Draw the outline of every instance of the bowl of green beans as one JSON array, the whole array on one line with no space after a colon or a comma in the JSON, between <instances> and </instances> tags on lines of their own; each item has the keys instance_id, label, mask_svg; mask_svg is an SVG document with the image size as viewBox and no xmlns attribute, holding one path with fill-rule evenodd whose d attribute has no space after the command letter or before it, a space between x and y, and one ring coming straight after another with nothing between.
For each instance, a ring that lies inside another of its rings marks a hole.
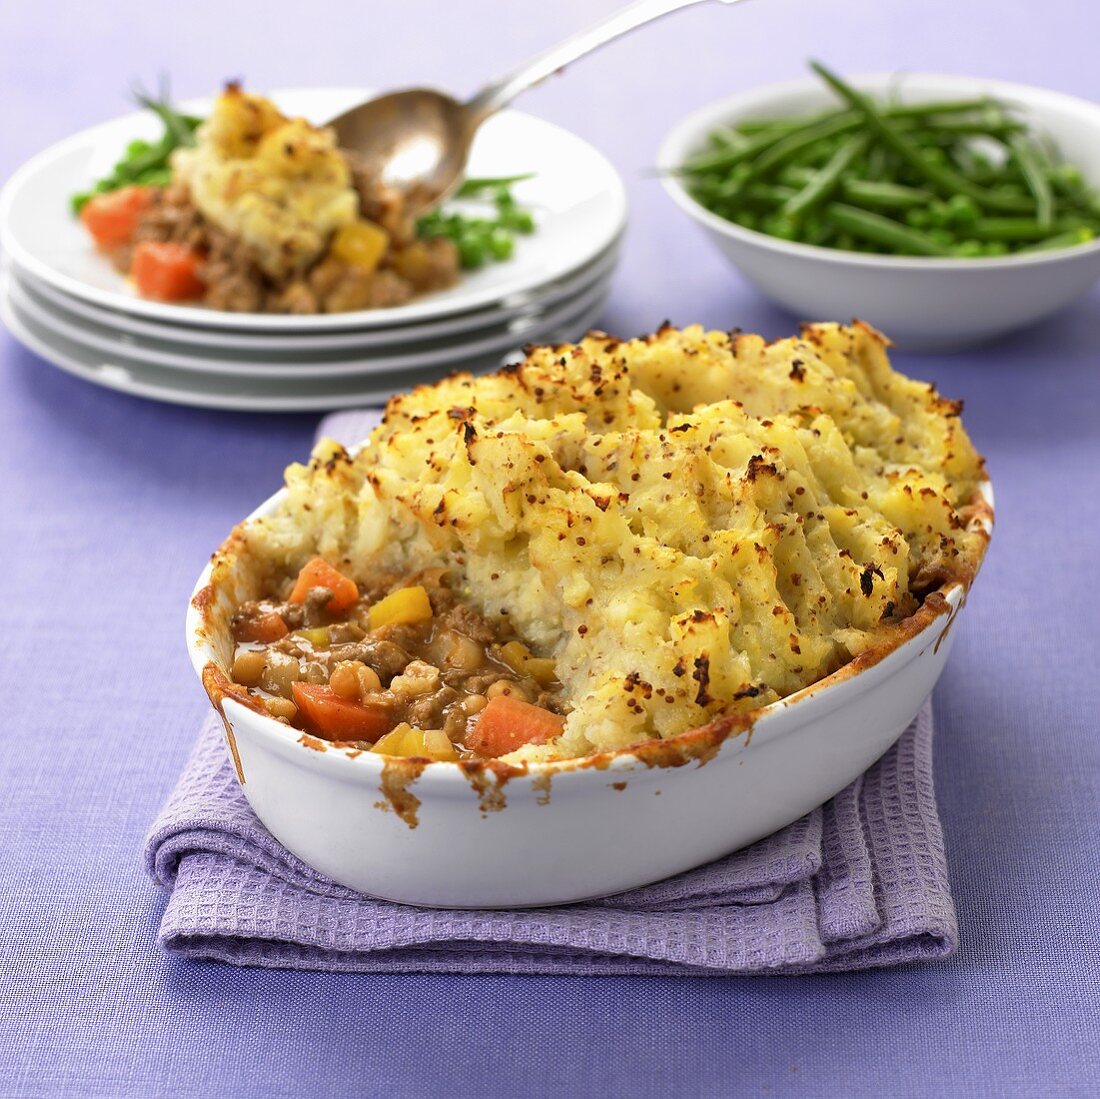
<instances>
[{"instance_id":1,"label":"bowl of green beans","mask_svg":"<svg viewBox=\"0 0 1100 1099\"><path fill-rule=\"evenodd\" d=\"M905 349L944 350L989 340L1044 318L1075 301L1100 277L1100 106L1061 93L988 79L924 74L883 74L846 78L814 62L814 78L750 90L706 107L679 123L660 146L658 165L666 190L749 282L781 306L809 321L858 316L883 330Z\"/></svg>"}]
</instances>

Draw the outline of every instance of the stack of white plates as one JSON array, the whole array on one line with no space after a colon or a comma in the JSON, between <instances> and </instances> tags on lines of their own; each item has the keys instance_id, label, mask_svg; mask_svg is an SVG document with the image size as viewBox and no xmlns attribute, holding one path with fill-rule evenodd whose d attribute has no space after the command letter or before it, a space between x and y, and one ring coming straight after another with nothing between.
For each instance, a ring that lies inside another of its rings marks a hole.
<instances>
[{"instance_id":1,"label":"stack of white plates","mask_svg":"<svg viewBox=\"0 0 1100 1099\"><path fill-rule=\"evenodd\" d=\"M491 118L477 137L468 171L473 176L535 175L514 187L517 201L533 210L539 227L533 235L519 237L513 259L463 274L456 286L395 308L312 316L236 314L142 300L95 249L69 209L69 196L107 172L130 140L157 138L160 124L145 114L130 115L77 134L31 160L13 176L0 195L0 241L6 261L0 286L0 316L14 336L52 364L101 385L160 400L210 407L296 411L379 402L396 392L455 371L490 369L522 344L574 339L595 322L607 297L626 217L625 188L611 164L585 141L549 123L514 111ZM322 122L364 97L365 92L345 89L314 89L273 93L284 112ZM209 104L186 104L198 114Z\"/></svg>"}]
</instances>

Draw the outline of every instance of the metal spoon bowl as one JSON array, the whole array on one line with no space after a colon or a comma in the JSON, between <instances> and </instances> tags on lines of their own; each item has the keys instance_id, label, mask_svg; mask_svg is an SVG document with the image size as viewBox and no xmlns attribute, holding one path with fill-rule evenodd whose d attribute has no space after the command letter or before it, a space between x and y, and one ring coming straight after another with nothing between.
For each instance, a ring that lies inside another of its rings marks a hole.
<instances>
[{"instance_id":1,"label":"metal spoon bowl","mask_svg":"<svg viewBox=\"0 0 1100 1099\"><path fill-rule=\"evenodd\" d=\"M487 85L466 104L433 89L413 89L388 93L346 111L330 121L341 146L356 155L381 183L402 192L408 212L415 215L439 203L456 189L463 178L473 138L482 122L524 91L575 60L639 26L704 0L637 0L600 23L541 54L509 74ZM740 0L718 0L729 5Z\"/></svg>"}]
</instances>

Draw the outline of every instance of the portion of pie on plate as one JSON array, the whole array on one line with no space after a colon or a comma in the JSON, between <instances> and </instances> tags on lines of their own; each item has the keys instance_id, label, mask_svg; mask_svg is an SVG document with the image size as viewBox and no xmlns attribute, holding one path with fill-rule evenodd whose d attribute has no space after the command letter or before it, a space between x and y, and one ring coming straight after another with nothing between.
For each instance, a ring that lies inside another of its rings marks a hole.
<instances>
[{"instance_id":1,"label":"portion of pie on plate","mask_svg":"<svg viewBox=\"0 0 1100 1099\"><path fill-rule=\"evenodd\" d=\"M156 150L137 141L130 172L103 182L100 193L75 196L81 219L97 246L144 297L167 302L197 302L231 312L317 314L399 306L416 295L449 287L459 279L461 269L510 254L512 237L500 219L525 232L534 227L529 214L512 204L507 180L467 181L467 188L480 189L504 209L496 221L435 213L417 220L400 191L386 185L352 153L338 147L334 130L282 115L273 102L229 84L204 122L176 114L166 103L152 103L179 138L179 147L152 171L137 171Z\"/></svg>"},{"instance_id":2,"label":"portion of pie on plate","mask_svg":"<svg viewBox=\"0 0 1100 1099\"><path fill-rule=\"evenodd\" d=\"M799 336L769 344L757 336L665 327L650 337L623 342L594 332L577 344L532 348L523 362L487 377L458 375L391 400L381 424L357 453L324 440L308 463L287 469L287 491L272 510L239 526L217 555L201 604L205 628L227 654L218 688L311 735L367 750L439 760L488 756L517 762L574 758L668 737L787 698L863 656L888 652L948 605L942 590L974 579L989 535L983 464L960 422L960 405L890 368L884 337L859 323L808 325Z\"/></svg>"}]
</instances>

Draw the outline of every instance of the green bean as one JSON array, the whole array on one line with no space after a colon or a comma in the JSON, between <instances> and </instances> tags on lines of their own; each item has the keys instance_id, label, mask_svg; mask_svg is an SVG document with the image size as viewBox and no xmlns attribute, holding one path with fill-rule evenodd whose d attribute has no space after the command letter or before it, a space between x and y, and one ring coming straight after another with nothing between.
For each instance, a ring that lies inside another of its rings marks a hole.
<instances>
[{"instance_id":1,"label":"green bean","mask_svg":"<svg viewBox=\"0 0 1100 1099\"><path fill-rule=\"evenodd\" d=\"M469 177L461 185L455 193L456 198L474 197L490 189L508 188L517 183L533 178L535 173L525 173L506 177Z\"/></svg>"},{"instance_id":2,"label":"green bean","mask_svg":"<svg viewBox=\"0 0 1100 1099\"><path fill-rule=\"evenodd\" d=\"M909 254L932 256L948 256L951 248L941 243L931 234L926 234L878 214L841 203L831 203L825 209L826 216L838 229L861 239Z\"/></svg>"},{"instance_id":3,"label":"green bean","mask_svg":"<svg viewBox=\"0 0 1100 1099\"><path fill-rule=\"evenodd\" d=\"M1012 212L1031 209L1031 203L984 189L946 165L933 162L884 118L869 98L856 90L815 60L811 66L850 106L861 113L870 128L881 140L916 171L924 176L934 185L948 194L957 193L967 194L982 205L990 208Z\"/></svg>"},{"instance_id":4,"label":"green bean","mask_svg":"<svg viewBox=\"0 0 1100 1099\"><path fill-rule=\"evenodd\" d=\"M1100 233L1100 195L1074 167L1055 164L1052 154L1006 106L988 97L948 101L882 102L854 88L816 62L812 68L840 98L840 107L794 118L748 118L710 136L707 149L679 168L693 196L711 211L731 221L774 236L834 248L915 255L974 257L1004 254L1055 239L1074 242L1090 233Z\"/></svg>"},{"instance_id":5,"label":"green bean","mask_svg":"<svg viewBox=\"0 0 1100 1099\"><path fill-rule=\"evenodd\" d=\"M132 90L133 97L142 106L154 112L161 120L165 128L165 140L171 140L174 146L192 146L196 143L195 130L202 120L194 117L181 114L172 107L168 94L167 81L162 78L159 95L155 97L146 92L136 84Z\"/></svg>"},{"instance_id":6,"label":"green bean","mask_svg":"<svg viewBox=\"0 0 1100 1099\"><path fill-rule=\"evenodd\" d=\"M788 135L773 144L757 158L749 163L749 179L766 173L792 158L795 154L806 150L827 138L848 133L858 127L860 120L857 112L845 112L814 125Z\"/></svg>"},{"instance_id":7,"label":"green bean","mask_svg":"<svg viewBox=\"0 0 1100 1099\"><path fill-rule=\"evenodd\" d=\"M889 118L921 120L930 115L969 113L995 107L995 102L987 97L953 101L935 101L910 104L894 105L884 108L884 112ZM815 114L783 118L746 119L736 123L736 129L747 136L771 131L776 132L800 129L833 117L838 113L836 109Z\"/></svg>"},{"instance_id":8,"label":"green bean","mask_svg":"<svg viewBox=\"0 0 1100 1099\"><path fill-rule=\"evenodd\" d=\"M773 145L780 139L774 133L767 131L756 136L739 149L724 149L701 155L681 165L680 171L690 174L696 174L731 168L750 160L759 153Z\"/></svg>"},{"instance_id":9,"label":"green bean","mask_svg":"<svg viewBox=\"0 0 1100 1099\"><path fill-rule=\"evenodd\" d=\"M816 174L815 170L808 165L790 164L781 168L777 174L777 178L781 184L789 186L796 189L805 186Z\"/></svg>"},{"instance_id":10,"label":"green bean","mask_svg":"<svg viewBox=\"0 0 1100 1099\"><path fill-rule=\"evenodd\" d=\"M903 118L907 117L924 118L930 115L969 113L997 107L996 101L986 97L972 99L933 101L925 101L912 104L892 105L883 109L884 114L892 118Z\"/></svg>"},{"instance_id":11,"label":"green bean","mask_svg":"<svg viewBox=\"0 0 1100 1099\"><path fill-rule=\"evenodd\" d=\"M749 183L740 195L744 200L772 206L778 206L790 202L798 192L793 188L779 184Z\"/></svg>"},{"instance_id":12,"label":"green bean","mask_svg":"<svg viewBox=\"0 0 1100 1099\"><path fill-rule=\"evenodd\" d=\"M926 121L929 132L953 138L960 136L985 136L996 137L1023 132L1026 128L1022 123L1001 116L984 119L947 118L938 120L930 116Z\"/></svg>"},{"instance_id":13,"label":"green bean","mask_svg":"<svg viewBox=\"0 0 1100 1099\"><path fill-rule=\"evenodd\" d=\"M1009 139L1009 146L1026 183L1035 200L1036 219L1044 228L1049 229L1053 220L1054 202L1050 182L1045 173L1041 162L1032 145L1018 134Z\"/></svg>"},{"instance_id":14,"label":"green bean","mask_svg":"<svg viewBox=\"0 0 1100 1099\"><path fill-rule=\"evenodd\" d=\"M904 209L927 205L934 196L928 190L882 181L847 178L842 181L841 190L843 197L856 205L876 207L887 209Z\"/></svg>"},{"instance_id":15,"label":"green bean","mask_svg":"<svg viewBox=\"0 0 1100 1099\"><path fill-rule=\"evenodd\" d=\"M1056 235L1089 227L1084 221L1070 219L1060 219L1047 226L1042 225L1037 219L1023 218L979 218L970 227L971 234L976 238L983 241L1038 241L1052 235L1052 229Z\"/></svg>"},{"instance_id":16,"label":"green bean","mask_svg":"<svg viewBox=\"0 0 1100 1099\"><path fill-rule=\"evenodd\" d=\"M854 160L865 151L868 141L866 135L856 134L846 140L836 151L829 160L799 192L786 201L781 211L786 217L794 219L800 218L808 209L822 202L830 196L840 183L842 177Z\"/></svg>"},{"instance_id":17,"label":"green bean","mask_svg":"<svg viewBox=\"0 0 1100 1099\"><path fill-rule=\"evenodd\" d=\"M1096 237L1095 230L1082 226L1075 229L1060 233L1018 250L1022 254L1075 246L1093 241Z\"/></svg>"},{"instance_id":18,"label":"green bean","mask_svg":"<svg viewBox=\"0 0 1100 1099\"><path fill-rule=\"evenodd\" d=\"M836 108L828 111L810 115L781 119L747 119L739 121L736 125L736 129L745 136L753 136L769 132L777 134L786 133L818 123L839 113Z\"/></svg>"}]
</instances>

